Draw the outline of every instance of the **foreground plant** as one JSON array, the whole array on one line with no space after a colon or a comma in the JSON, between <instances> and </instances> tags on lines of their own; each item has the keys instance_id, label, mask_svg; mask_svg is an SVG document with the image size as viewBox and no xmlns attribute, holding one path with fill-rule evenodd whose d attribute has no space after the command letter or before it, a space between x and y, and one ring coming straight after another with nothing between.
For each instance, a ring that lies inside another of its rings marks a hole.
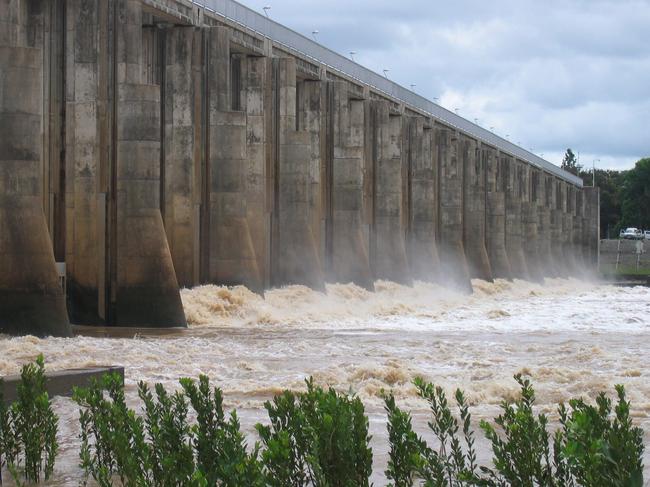
<instances>
[{"instance_id":1,"label":"foreground plant","mask_svg":"<svg viewBox=\"0 0 650 487\"><path fill-rule=\"evenodd\" d=\"M156 384L153 393L145 383L139 383L138 394L143 403L143 415L139 416L126 406L122 379L118 374L104 376L100 382L94 381L90 387L75 390L74 398L81 407L80 416L82 446L80 454L81 464L87 478L92 477L101 487L109 487L119 480L120 485L131 487L150 486L162 487L251 486L263 485L262 466L258 459L257 447L250 454L234 411L226 420L222 405L222 392L217 388L211 389L207 376L200 376L198 384L190 379L181 379L182 391L169 394L161 384ZM190 403L196 414L196 423L191 424L189 420Z\"/></svg>"},{"instance_id":2,"label":"foreground plant","mask_svg":"<svg viewBox=\"0 0 650 487\"><path fill-rule=\"evenodd\" d=\"M544 414L536 415L533 410L535 395L530 381L517 374L515 378L521 389L521 397L512 403L502 402L502 413L491 423L481 420L480 427L489 441L493 454L492 467L477 466L471 418L463 393L458 389L455 394L459 419L454 416L442 389L420 379L414 381L420 396L428 401L433 416L428 425L438 440L438 450L433 449L412 430L411 416L398 408L392 395L385 397L385 408L388 414L388 429L391 448L386 477L397 487L412 486L416 480L428 486L453 486L468 485L491 486L542 486L565 487L580 485L588 487L605 486L641 487L643 483L643 431L633 426L629 414L630 406L622 386L616 386L618 401L612 413L612 402L603 394L599 394L594 407L579 399L570 401L568 411L563 404L559 408L561 427L555 434L552 440L548 432L548 420Z\"/></svg>"},{"instance_id":3,"label":"foreground plant","mask_svg":"<svg viewBox=\"0 0 650 487\"><path fill-rule=\"evenodd\" d=\"M0 391L0 470L5 464L17 484L19 484L21 476L26 482L35 483L43 479L48 480L52 474L58 449L57 435L58 419L53 410L46 388L45 368L43 356L39 355L34 363L24 365L21 370L21 379L17 386L17 399L7 409ZM2 478L0 473L0 484Z\"/></svg>"},{"instance_id":4,"label":"foreground plant","mask_svg":"<svg viewBox=\"0 0 650 487\"><path fill-rule=\"evenodd\" d=\"M641 486L643 482L643 469L642 458L644 450L642 429L633 426L630 416L630 403L627 401L623 385L616 385L617 403L614 408L612 417L612 401L602 393L597 397L595 406L586 404L581 398L569 401L569 411L562 404L559 410L562 429L556 434L555 448L561 455L563 469L580 485L589 486L605 485L620 486Z\"/></svg>"},{"instance_id":5,"label":"foreground plant","mask_svg":"<svg viewBox=\"0 0 650 487\"><path fill-rule=\"evenodd\" d=\"M180 381L182 387L196 413L197 421L191 428L192 444L196 453L198 469L208 485L233 486L265 486L262 465L259 459L259 444L255 445L252 452L247 452L247 445L235 411L226 418L223 408L223 400L222 391L218 388L211 389L208 376L201 375L198 382L185 378Z\"/></svg>"},{"instance_id":6,"label":"foreground plant","mask_svg":"<svg viewBox=\"0 0 650 487\"><path fill-rule=\"evenodd\" d=\"M123 486L138 486L151 485L150 460L150 446L146 443L144 421L128 408L125 401L122 378L118 373L105 374L100 381L93 380L88 388L75 388L72 398L80 405L81 447L80 453L81 465L87 477L91 476L102 487L112 486L114 477L118 478Z\"/></svg>"},{"instance_id":7,"label":"foreground plant","mask_svg":"<svg viewBox=\"0 0 650 487\"><path fill-rule=\"evenodd\" d=\"M309 378L306 382L307 392L298 394L286 391L265 404L271 424L267 426L258 424L257 429L265 448L262 455L267 472L268 485L277 486L367 486L372 472L372 451L369 446L368 419L359 398L337 393L334 389L325 390L314 385L313 380Z\"/></svg>"}]
</instances>

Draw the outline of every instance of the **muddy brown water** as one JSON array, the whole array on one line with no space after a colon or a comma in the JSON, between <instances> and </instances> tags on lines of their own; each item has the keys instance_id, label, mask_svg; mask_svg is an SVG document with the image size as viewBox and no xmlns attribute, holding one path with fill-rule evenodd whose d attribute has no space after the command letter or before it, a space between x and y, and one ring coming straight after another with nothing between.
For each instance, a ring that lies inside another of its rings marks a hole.
<instances>
[{"instance_id":1,"label":"muddy brown water","mask_svg":"<svg viewBox=\"0 0 650 487\"><path fill-rule=\"evenodd\" d=\"M538 410L553 415L556 403L579 395L591 400L602 390L613 392L614 383L626 385L636 423L644 428L646 444L650 444L650 372L647 352L650 348L650 289L646 287L620 287L558 278L542 285L519 281L473 282L475 292L469 296L455 293L435 285L418 283L413 288L380 281L374 294L352 285L330 285L324 294L297 285L267 292L263 298L242 287L205 286L181 292L190 328L156 333L143 330L111 330L111 337L101 330L78 328L79 335L73 338L0 337L0 375L17 373L21 365L43 352L49 369L121 364L126 370L127 400L137 409L137 381L161 382L170 388L177 387L177 378L205 373L223 389L227 408L237 408L251 442L255 441L254 424L266 419L263 403L284 388L302 389L306 377L313 376L317 383L356 393L363 399L371 424L375 485L382 485L388 445L381 391L393 390L401 407L412 410L417 430L428 439L426 405L417 398L411 380L419 375L451 391L458 386L466 391L475 421L496 416L501 400L514 398L518 390L512 376L519 372L530 375L536 388ZM78 464L78 414L76 405L68 398L55 398L55 408L60 417L61 451L51 485L77 485L82 477ZM479 440L479 459L488 463L490 456L485 440Z\"/></svg>"}]
</instances>

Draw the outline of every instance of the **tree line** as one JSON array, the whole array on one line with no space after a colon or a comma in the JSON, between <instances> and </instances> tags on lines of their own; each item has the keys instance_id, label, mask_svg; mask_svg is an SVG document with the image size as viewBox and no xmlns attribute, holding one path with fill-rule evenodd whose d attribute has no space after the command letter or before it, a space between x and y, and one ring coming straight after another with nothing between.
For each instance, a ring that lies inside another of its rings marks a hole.
<instances>
[{"instance_id":1,"label":"tree line","mask_svg":"<svg viewBox=\"0 0 650 487\"><path fill-rule=\"evenodd\" d=\"M634 168L629 170L595 169L595 185L600 188L600 200L601 238L617 238L620 230L629 227L634 227L642 229L650 229L650 156L637 161ZM561 165L562 169L582 178L585 186L591 186L594 182L594 169L581 166L573 150L569 148L566 152Z\"/></svg>"}]
</instances>

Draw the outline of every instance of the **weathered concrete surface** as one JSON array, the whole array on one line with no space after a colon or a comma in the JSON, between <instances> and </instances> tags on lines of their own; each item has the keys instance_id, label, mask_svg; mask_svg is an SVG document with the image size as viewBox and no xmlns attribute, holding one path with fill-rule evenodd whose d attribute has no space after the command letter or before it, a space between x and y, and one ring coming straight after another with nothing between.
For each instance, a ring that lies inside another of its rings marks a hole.
<instances>
[{"instance_id":1,"label":"weathered concrete surface","mask_svg":"<svg viewBox=\"0 0 650 487\"><path fill-rule=\"evenodd\" d=\"M459 158L459 135L449 128L437 127L436 140L437 144L439 167L438 191L439 221L439 251L442 273L448 280L449 284L462 290L471 291L471 287L469 271L465 257L463 242L463 165Z\"/></svg>"},{"instance_id":2,"label":"weathered concrete surface","mask_svg":"<svg viewBox=\"0 0 650 487\"><path fill-rule=\"evenodd\" d=\"M544 177L545 188L529 164L486 145L477 148L476 139L395 98L270 39L184 2L123 0L0 0L0 46L36 48L30 74L16 74L13 57L6 55L1 64L0 124L9 125L0 144L11 150L29 148L30 157L3 159L0 213L7 229L21 221L21 233L2 231L4 269L5 308L15 315L26 286L47 291L32 307L20 304L21 321L11 320L13 332L43 333L40 316L57 316L67 322L53 268L54 260L67 263L68 313L74 323L172 326L185 324L177 287L202 283L243 284L260 293L271 285L302 284L323 290L325 281L352 282L372 290L376 277L409 284L413 278L437 281L470 291L470 277L534 277L570 274L597 257L597 197L557 176ZM14 272L27 261L40 263L34 270ZM39 258L19 256L23 250Z\"/></svg>"},{"instance_id":3,"label":"weathered concrete surface","mask_svg":"<svg viewBox=\"0 0 650 487\"><path fill-rule=\"evenodd\" d=\"M463 163L463 241L470 277L491 281L493 276L486 245L487 235L487 153L481 149L475 140L468 138L461 138L461 146L460 153Z\"/></svg>"},{"instance_id":4,"label":"weathered concrete surface","mask_svg":"<svg viewBox=\"0 0 650 487\"><path fill-rule=\"evenodd\" d=\"M99 381L105 374L117 374L121 379L123 385L124 381L124 368L119 366L110 366L108 367L97 367L46 372L46 379L45 388L50 398L57 396L72 396L74 389L78 387L89 387L93 381ZM17 387L21 380L20 375L4 376L0 384L5 404L9 404L17 399Z\"/></svg>"},{"instance_id":5,"label":"weathered concrete surface","mask_svg":"<svg viewBox=\"0 0 650 487\"><path fill-rule=\"evenodd\" d=\"M52 335L67 336L71 333L62 290L57 276L52 245L43 211L42 158L42 59L40 50L22 47L0 47L0 274L0 333L18 334L25 331L37 335Z\"/></svg>"},{"instance_id":6,"label":"weathered concrete surface","mask_svg":"<svg viewBox=\"0 0 650 487\"><path fill-rule=\"evenodd\" d=\"M555 267L555 275L558 277L565 277L569 274L564 254L563 237L563 215L564 211L562 191L563 189L561 182L554 176L550 176L548 183L550 195L551 209L550 213L551 229L551 249L553 260Z\"/></svg>"},{"instance_id":7,"label":"weathered concrete surface","mask_svg":"<svg viewBox=\"0 0 650 487\"><path fill-rule=\"evenodd\" d=\"M562 203L562 233L561 238L565 264L567 269L568 275L572 275L576 272L577 266L575 257L574 240L573 214L575 201L570 186L562 181Z\"/></svg>"},{"instance_id":8,"label":"weathered concrete surface","mask_svg":"<svg viewBox=\"0 0 650 487\"><path fill-rule=\"evenodd\" d=\"M502 158L502 163L506 173L506 179L507 183L506 192L506 250L508 257L513 278L528 279L529 275L523 245L523 241L524 235L523 230L522 209L524 185L523 167L521 163L512 157L506 156Z\"/></svg>"},{"instance_id":9,"label":"weathered concrete surface","mask_svg":"<svg viewBox=\"0 0 650 487\"><path fill-rule=\"evenodd\" d=\"M506 250L506 233L505 229L506 221L505 193L507 182L506 178L505 163L496 149L486 146L484 149L487 159L487 249L493 275L494 278L512 279L512 273Z\"/></svg>"},{"instance_id":10,"label":"weathered concrete surface","mask_svg":"<svg viewBox=\"0 0 650 487\"><path fill-rule=\"evenodd\" d=\"M108 317L109 273L106 268L106 254L107 242L112 236L108 207L114 203L108 196L114 147L112 140L112 118L109 113L114 93L113 74L109 68L114 61L113 44L109 38L109 27L113 22L113 10L107 3L96 2L76 3L66 5L66 34L65 79L65 187L66 213L65 258L67 274L68 306L72 322L103 323Z\"/></svg>"},{"instance_id":11,"label":"weathered concrete surface","mask_svg":"<svg viewBox=\"0 0 650 487\"><path fill-rule=\"evenodd\" d=\"M438 216L437 207L437 174L438 168L435 141L435 131L432 126L427 126L423 117L408 117L405 124L404 155L407 159L408 173L407 196L408 219L407 226L407 249L409 264L413 278L425 281L438 282L443 282L443 278L440 273L440 261L436 243L437 221Z\"/></svg>"},{"instance_id":12,"label":"weathered concrete surface","mask_svg":"<svg viewBox=\"0 0 650 487\"><path fill-rule=\"evenodd\" d=\"M308 186L309 212L308 225L312 238L312 245L315 253L313 258L317 260L315 269L318 274L319 281L315 284L321 286L325 278L326 254L326 213L325 209L326 203L326 173L325 154L327 150L326 145L326 102L327 84L320 80L306 79L300 81L297 85L296 93L297 113L297 128L309 134L310 153L309 158L309 175Z\"/></svg>"},{"instance_id":13,"label":"weathered concrete surface","mask_svg":"<svg viewBox=\"0 0 650 487\"><path fill-rule=\"evenodd\" d=\"M162 208L163 220L176 275L180 286L187 287L200 283L200 254L199 243L201 187L200 183L202 152L201 85L201 72L203 49L203 36L200 30L190 26L157 29L160 40L159 54L165 63L161 67L161 105L163 129L163 141Z\"/></svg>"},{"instance_id":14,"label":"weathered concrete surface","mask_svg":"<svg viewBox=\"0 0 650 487\"><path fill-rule=\"evenodd\" d=\"M585 244L587 265L591 268L597 267L599 263L600 247L600 195L599 188L595 187L583 187L585 202L585 218L586 222L585 235L586 240Z\"/></svg>"},{"instance_id":15,"label":"weathered concrete surface","mask_svg":"<svg viewBox=\"0 0 650 487\"><path fill-rule=\"evenodd\" d=\"M274 152L274 199L272 253L272 285L302 284L318 289L324 289L324 277L320 259L319 243L316 238L317 233L312 229L312 191L319 192L319 187L312 186L312 141L310 132L305 130L297 130L296 109L296 67L294 58L273 59L274 99L273 112Z\"/></svg>"},{"instance_id":16,"label":"weathered concrete surface","mask_svg":"<svg viewBox=\"0 0 650 487\"><path fill-rule=\"evenodd\" d=\"M138 84L119 84L117 142L117 293L114 323L119 326L145 324L152 326L185 326L186 322L178 289L178 285L160 211L160 92L157 86Z\"/></svg>"},{"instance_id":17,"label":"weathered concrete surface","mask_svg":"<svg viewBox=\"0 0 650 487\"><path fill-rule=\"evenodd\" d=\"M117 21L116 82L117 83L114 186L116 205L115 241L113 271L114 284L113 323L119 326L143 324L156 327L186 326L179 288L161 214L161 146L161 91L159 85L143 84L142 49L142 3L138 0L117 0Z\"/></svg>"},{"instance_id":18,"label":"weathered concrete surface","mask_svg":"<svg viewBox=\"0 0 650 487\"><path fill-rule=\"evenodd\" d=\"M616 273L627 274L632 274L638 271L650 271L650 243L646 240L604 239L599 242L600 252L598 258L600 272L604 274L612 274Z\"/></svg>"},{"instance_id":19,"label":"weathered concrete surface","mask_svg":"<svg viewBox=\"0 0 650 487\"><path fill-rule=\"evenodd\" d=\"M366 138L373 166L373 207L374 211L370 245L370 261L375 278L395 281L399 283L408 284L412 282L406 251L406 209L404 203L406 176L405 166L402 156L402 129L403 115L391 114L389 102L373 101L369 105L369 131Z\"/></svg>"},{"instance_id":20,"label":"weathered concrete surface","mask_svg":"<svg viewBox=\"0 0 650 487\"><path fill-rule=\"evenodd\" d=\"M539 264L542 277L555 277L555 264L553 260L551 245L551 194L552 176L540 171L535 171L538 175L537 197L538 203L538 248Z\"/></svg>"},{"instance_id":21,"label":"weathered concrete surface","mask_svg":"<svg viewBox=\"0 0 650 487\"><path fill-rule=\"evenodd\" d=\"M273 70L270 60L259 57L231 56L229 41L231 30L223 27L207 28L207 93L201 96L207 100L205 108L209 122L209 132L205 149L208 161L202 176L202 184L207 186L201 209L203 217L200 243L202 258L201 262L202 282L215 282L231 285L242 284L260 293L271 281L271 216L274 206L274 164L268 149L277 146L272 138L273 102L272 78ZM240 86L231 86L236 81ZM232 76L235 69L238 76Z\"/></svg>"},{"instance_id":22,"label":"weathered concrete surface","mask_svg":"<svg viewBox=\"0 0 650 487\"><path fill-rule=\"evenodd\" d=\"M523 173L522 184L522 216L523 238L522 244L524 252L529 279L536 281L542 281L544 276L541 268L539 252L539 218L536 197L538 189L537 184L537 177L534 177L533 168L522 161L520 165Z\"/></svg>"},{"instance_id":23,"label":"weathered concrete surface","mask_svg":"<svg viewBox=\"0 0 650 487\"><path fill-rule=\"evenodd\" d=\"M365 113L365 102L357 99L349 99L346 84L332 81L328 84L327 97L327 151L326 156L327 172L326 209L327 213L326 248L328 276L328 281L345 283L352 282L368 289L373 289L373 278L370 266L369 247L369 220L371 211L364 204L364 194L372 194L365 188L372 180L372 171L367 171L364 155Z\"/></svg>"}]
</instances>

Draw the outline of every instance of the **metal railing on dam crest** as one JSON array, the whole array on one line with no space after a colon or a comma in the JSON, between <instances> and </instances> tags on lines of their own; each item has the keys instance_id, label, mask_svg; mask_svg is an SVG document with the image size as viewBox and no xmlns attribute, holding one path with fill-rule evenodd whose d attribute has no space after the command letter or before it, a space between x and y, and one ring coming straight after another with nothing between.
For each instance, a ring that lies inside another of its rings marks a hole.
<instances>
[{"instance_id":1,"label":"metal railing on dam crest","mask_svg":"<svg viewBox=\"0 0 650 487\"><path fill-rule=\"evenodd\" d=\"M497 148L580 187L584 186L582 179L564 170L531 152L458 115L375 72L347 58L287 27L233 0L208 0L198 1L192 0L193 3L217 15L225 18L270 39L349 77L368 85L375 90L399 101L408 107L424 113L479 140Z\"/></svg>"}]
</instances>

